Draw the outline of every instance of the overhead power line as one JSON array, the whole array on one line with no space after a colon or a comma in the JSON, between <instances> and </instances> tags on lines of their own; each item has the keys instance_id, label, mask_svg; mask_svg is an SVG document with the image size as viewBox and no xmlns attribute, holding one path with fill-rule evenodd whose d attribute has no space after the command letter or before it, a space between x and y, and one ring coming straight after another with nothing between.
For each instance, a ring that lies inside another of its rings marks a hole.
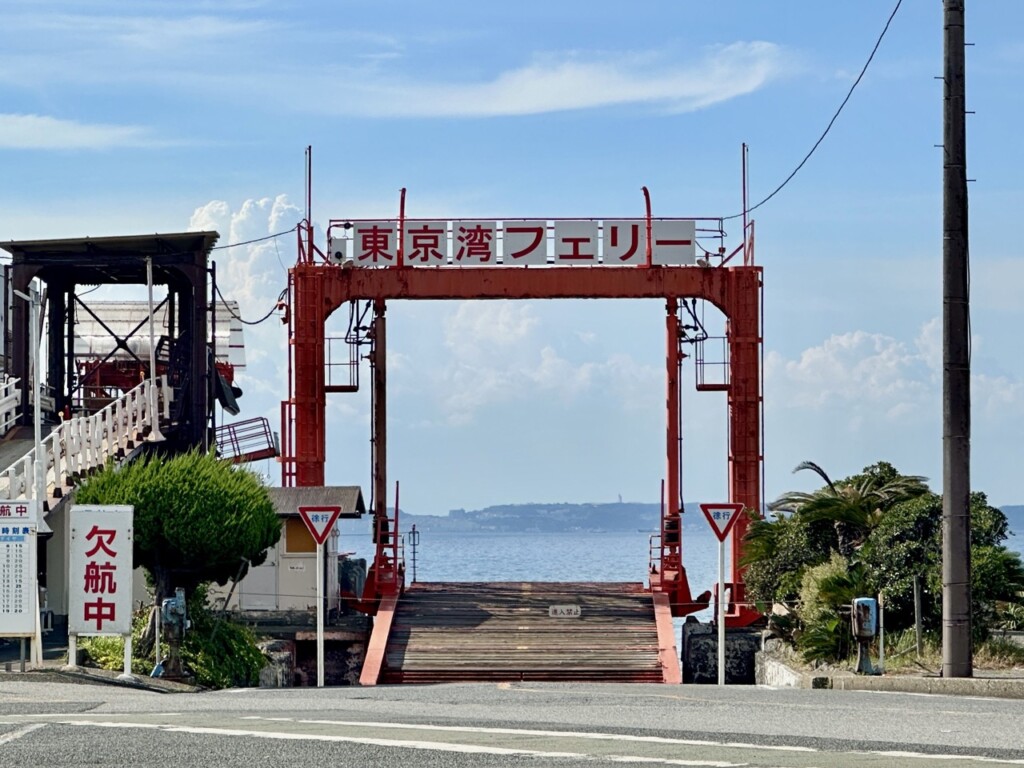
<instances>
[{"instance_id":1,"label":"overhead power line","mask_svg":"<svg viewBox=\"0 0 1024 768\"><path fill-rule=\"evenodd\" d=\"M761 207L775 196L789 183L808 161L827 136L864 76L902 4L902 0L897 0L896 4L858 76L851 86L847 94L827 125L824 131L795 169L789 174L781 184L762 200L745 211L728 217L724 217L723 221L731 219L739 218Z\"/></svg>"},{"instance_id":2,"label":"overhead power line","mask_svg":"<svg viewBox=\"0 0 1024 768\"><path fill-rule=\"evenodd\" d=\"M231 248L258 243L268 240L275 239L290 233L296 231L301 224L298 223L289 229L277 233L254 239L212 247L210 250L219 250Z\"/></svg>"}]
</instances>

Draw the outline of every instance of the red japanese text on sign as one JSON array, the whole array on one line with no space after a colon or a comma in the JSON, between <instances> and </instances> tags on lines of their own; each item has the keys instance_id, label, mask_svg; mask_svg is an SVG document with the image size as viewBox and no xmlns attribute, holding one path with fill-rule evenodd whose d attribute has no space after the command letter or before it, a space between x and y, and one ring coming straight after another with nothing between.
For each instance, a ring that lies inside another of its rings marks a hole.
<instances>
[{"instance_id":1,"label":"red japanese text on sign","mask_svg":"<svg viewBox=\"0 0 1024 768\"><path fill-rule=\"evenodd\" d=\"M102 631L104 622L114 622L116 619L116 603L104 601L101 596L96 601L84 603L84 614L83 618L86 623L94 623L97 632Z\"/></svg>"},{"instance_id":2,"label":"red japanese text on sign","mask_svg":"<svg viewBox=\"0 0 1024 768\"><path fill-rule=\"evenodd\" d=\"M660 266L692 266L697 263L696 221L686 219L636 219L628 220L557 219L492 221L474 220L406 220L400 233L398 221L368 221L345 224L352 234L332 239L331 259L342 263L350 257L356 265L365 267L430 266L435 267L477 265L607 265L646 265L649 251L652 264Z\"/></svg>"},{"instance_id":3,"label":"red japanese text on sign","mask_svg":"<svg viewBox=\"0 0 1024 768\"><path fill-rule=\"evenodd\" d=\"M583 262L598 263L598 225L596 221L556 221L554 229L555 239L555 263L568 262Z\"/></svg>"},{"instance_id":4,"label":"red japanese text on sign","mask_svg":"<svg viewBox=\"0 0 1024 768\"><path fill-rule=\"evenodd\" d=\"M113 541L116 536L116 531L108 529L100 529L95 524L86 536L87 540L96 540L92 549L86 552L86 557L93 557L101 550L111 557L116 557L117 553L109 546Z\"/></svg>"},{"instance_id":5,"label":"red japanese text on sign","mask_svg":"<svg viewBox=\"0 0 1024 768\"><path fill-rule=\"evenodd\" d=\"M547 223L543 221L523 221L521 222L505 222L504 226L503 249L502 255L504 264L546 264L548 256L546 235Z\"/></svg>"},{"instance_id":6,"label":"red japanese text on sign","mask_svg":"<svg viewBox=\"0 0 1024 768\"><path fill-rule=\"evenodd\" d=\"M69 587L69 634L125 634L130 631L131 608L132 535L131 530L133 508L125 506L98 506L74 505L70 513L71 536L69 563L71 577Z\"/></svg>"},{"instance_id":7,"label":"red japanese text on sign","mask_svg":"<svg viewBox=\"0 0 1024 768\"><path fill-rule=\"evenodd\" d=\"M354 258L357 263L368 266L397 264L397 229L394 222L363 222L354 226Z\"/></svg>"},{"instance_id":8,"label":"red japanese text on sign","mask_svg":"<svg viewBox=\"0 0 1024 768\"><path fill-rule=\"evenodd\" d=\"M85 573L85 582L84 591L88 593L107 593L114 594L117 590L117 585L115 580L116 566L109 562L101 564L91 561L86 564Z\"/></svg>"},{"instance_id":9,"label":"red japanese text on sign","mask_svg":"<svg viewBox=\"0 0 1024 768\"><path fill-rule=\"evenodd\" d=\"M455 221L453 225L453 240L454 262L462 264L478 263L483 264L496 262L496 254L495 247L497 226L495 222L469 222Z\"/></svg>"},{"instance_id":10,"label":"red japanese text on sign","mask_svg":"<svg viewBox=\"0 0 1024 768\"><path fill-rule=\"evenodd\" d=\"M410 221L405 224L404 245L404 263L421 265L428 264L445 265L448 261L448 243L447 226L445 222L432 222Z\"/></svg>"},{"instance_id":11,"label":"red japanese text on sign","mask_svg":"<svg viewBox=\"0 0 1024 768\"><path fill-rule=\"evenodd\" d=\"M634 221L605 221L603 232L603 259L605 264L646 263L646 230L645 223Z\"/></svg>"}]
</instances>

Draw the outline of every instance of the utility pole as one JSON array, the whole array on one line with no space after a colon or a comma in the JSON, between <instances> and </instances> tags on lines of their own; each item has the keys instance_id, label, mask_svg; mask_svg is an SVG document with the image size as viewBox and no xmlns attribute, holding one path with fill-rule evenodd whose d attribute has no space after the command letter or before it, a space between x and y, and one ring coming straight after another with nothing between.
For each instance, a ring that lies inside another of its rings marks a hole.
<instances>
[{"instance_id":1,"label":"utility pole","mask_svg":"<svg viewBox=\"0 0 1024 768\"><path fill-rule=\"evenodd\" d=\"M944 677L972 677L972 658L970 531L970 358L968 204L966 168L965 36L965 0L944 0L943 263L943 532L942 673Z\"/></svg>"}]
</instances>

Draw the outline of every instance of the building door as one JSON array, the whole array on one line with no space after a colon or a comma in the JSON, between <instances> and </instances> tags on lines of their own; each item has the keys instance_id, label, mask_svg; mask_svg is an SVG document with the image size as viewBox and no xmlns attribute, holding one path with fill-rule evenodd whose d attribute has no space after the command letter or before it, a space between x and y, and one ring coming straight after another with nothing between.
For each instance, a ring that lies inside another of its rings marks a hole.
<instances>
[{"instance_id":1,"label":"building door","mask_svg":"<svg viewBox=\"0 0 1024 768\"><path fill-rule=\"evenodd\" d=\"M239 605L242 610L277 610L278 603L277 553L272 551L265 563L259 566L250 568L247 574L239 584Z\"/></svg>"}]
</instances>

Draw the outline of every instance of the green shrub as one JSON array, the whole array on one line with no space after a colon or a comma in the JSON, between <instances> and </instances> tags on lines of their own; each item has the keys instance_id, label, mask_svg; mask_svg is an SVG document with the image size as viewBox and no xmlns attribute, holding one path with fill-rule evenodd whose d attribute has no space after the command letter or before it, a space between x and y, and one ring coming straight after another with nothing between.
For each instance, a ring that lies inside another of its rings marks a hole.
<instances>
[{"instance_id":1,"label":"green shrub","mask_svg":"<svg viewBox=\"0 0 1024 768\"><path fill-rule=\"evenodd\" d=\"M203 585L195 593L188 607L191 626L182 645L181 654L183 665L195 675L197 684L211 688L244 687L258 685L260 671L267 661L257 646L257 638L249 628L218 617L211 613L206 602L207 590Z\"/></svg>"},{"instance_id":2,"label":"green shrub","mask_svg":"<svg viewBox=\"0 0 1024 768\"><path fill-rule=\"evenodd\" d=\"M826 563L806 569L801 586L798 613L804 628L798 638L797 645L807 661L838 660L848 655L851 644L849 614L847 608L855 597L864 595L864 570L859 564L851 565L837 552Z\"/></svg>"},{"instance_id":3,"label":"green shrub","mask_svg":"<svg viewBox=\"0 0 1024 768\"><path fill-rule=\"evenodd\" d=\"M103 669L124 671L124 636L105 635L103 636L82 636L78 638L78 648L86 651L90 663ZM147 625L150 609L146 608L133 613L132 621L133 655L131 662L131 670L134 675L149 676L154 664L151 660L138 656L139 640Z\"/></svg>"},{"instance_id":4,"label":"green shrub","mask_svg":"<svg viewBox=\"0 0 1024 768\"><path fill-rule=\"evenodd\" d=\"M257 646L257 638L249 628L214 616L206 605L207 586L201 584L188 606L188 617L192 626L187 630L181 649L182 666L193 674L197 685L213 689L254 686L258 684L260 671L267 661ZM101 668L118 671L123 669L124 641L121 636L80 637L79 647L85 649L92 663ZM151 609L147 607L133 615L133 648L132 673L141 676L149 676L155 666L155 659L151 653L148 658L138 656L139 641L147 626Z\"/></svg>"}]
</instances>

